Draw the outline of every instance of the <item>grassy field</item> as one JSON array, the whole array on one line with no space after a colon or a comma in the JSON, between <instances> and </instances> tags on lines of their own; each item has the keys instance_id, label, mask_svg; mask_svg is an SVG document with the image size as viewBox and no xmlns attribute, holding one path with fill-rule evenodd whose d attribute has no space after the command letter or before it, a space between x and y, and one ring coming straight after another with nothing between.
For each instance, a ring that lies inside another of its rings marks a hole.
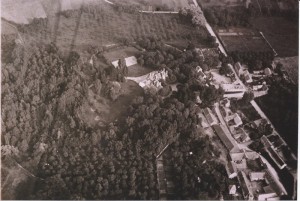
<instances>
[{"instance_id":1,"label":"grassy field","mask_svg":"<svg viewBox=\"0 0 300 201\"><path fill-rule=\"evenodd\" d=\"M250 29L235 28L231 28L227 30L219 30L218 34L227 51L229 52L238 51L242 52L255 51L271 51L271 49L265 40L257 31Z\"/></svg>"},{"instance_id":2,"label":"grassy field","mask_svg":"<svg viewBox=\"0 0 300 201\"><path fill-rule=\"evenodd\" d=\"M185 41L191 40L197 45L205 45L201 39L206 37L208 34L204 28L196 29L190 25L181 21L177 14L161 14L155 15L151 14L131 13L121 12L116 10L110 5L102 2L99 6L90 7L81 13L78 11L73 13L72 16L67 16L61 15L49 17L46 21L40 25L29 25L24 27L25 39L40 42L49 42L55 39L59 47L68 51L73 43L76 50L80 50L80 47L84 47L88 45L100 46L112 44L120 42L120 39L126 38L133 39L145 36L154 35L159 36L166 41Z\"/></svg>"},{"instance_id":3,"label":"grassy field","mask_svg":"<svg viewBox=\"0 0 300 201\"><path fill-rule=\"evenodd\" d=\"M280 17L260 17L252 20L251 23L253 27L261 31L274 49L278 54L279 57L297 56L298 54L298 35L299 33L298 28L298 24L296 23L291 22L284 18Z\"/></svg>"}]
</instances>

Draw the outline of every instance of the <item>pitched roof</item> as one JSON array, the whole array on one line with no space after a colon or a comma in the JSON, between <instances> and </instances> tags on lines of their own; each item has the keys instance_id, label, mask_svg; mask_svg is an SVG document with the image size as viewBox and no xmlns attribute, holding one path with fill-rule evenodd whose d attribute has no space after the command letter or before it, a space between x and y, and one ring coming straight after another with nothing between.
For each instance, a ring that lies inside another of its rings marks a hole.
<instances>
[{"instance_id":1,"label":"pitched roof","mask_svg":"<svg viewBox=\"0 0 300 201\"><path fill-rule=\"evenodd\" d=\"M229 185L229 194L236 194L236 189L237 191L236 185Z\"/></svg>"},{"instance_id":2,"label":"pitched roof","mask_svg":"<svg viewBox=\"0 0 300 201\"><path fill-rule=\"evenodd\" d=\"M265 172L250 172L249 175L251 181L262 180L266 179L265 178Z\"/></svg>"},{"instance_id":3,"label":"pitched roof","mask_svg":"<svg viewBox=\"0 0 300 201\"><path fill-rule=\"evenodd\" d=\"M230 158L231 156L232 161L241 161L244 157L244 152L240 152L236 153L230 153Z\"/></svg>"},{"instance_id":4,"label":"pitched roof","mask_svg":"<svg viewBox=\"0 0 300 201\"><path fill-rule=\"evenodd\" d=\"M212 113L211 109L207 107L208 108L203 109L203 112L206 118L208 123L211 125L216 124L217 122L216 118Z\"/></svg>"},{"instance_id":5,"label":"pitched roof","mask_svg":"<svg viewBox=\"0 0 300 201\"><path fill-rule=\"evenodd\" d=\"M228 175L229 176L235 173L237 173L237 169L234 163L235 162L229 161L231 162L228 162L226 166L226 170Z\"/></svg>"},{"instance_id":6,"label":"pitched roof","mask_svg":"<svg viewBox=\"0 0 300 201\"><path fill-rule=\"evenodd\" d=\"M252 186L245 173L246 172L241 171L239 172L238 173L238 178L240 185L241 186L244 198L246 199L250 197L254 197L253 196Z\"/></svg>"},{"instance_id":7,"label":"pitched roof","mask_svg":"<svg viewBox=\"0 0 300 201\"><path fill-rule=\"evenodd\" d=\"M212 126L215 131L227 149L231 152L235 152L239 151L239 149L236 142L231 135L228 130L224 125L214 125Z\"/></svg>"}]
</instances>

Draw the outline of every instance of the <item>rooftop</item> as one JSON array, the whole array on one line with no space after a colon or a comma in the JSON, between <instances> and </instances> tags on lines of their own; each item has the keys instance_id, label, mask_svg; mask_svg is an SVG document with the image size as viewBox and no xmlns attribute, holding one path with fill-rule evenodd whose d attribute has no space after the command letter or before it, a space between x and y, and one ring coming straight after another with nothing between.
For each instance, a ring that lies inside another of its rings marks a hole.
<instances>
[{"instance_id":1,"label":"rooftop","mask_svg":"<svg viewBox=\"0 0 300 201\"><path fill-rule=\"evenodd\" d=\"M238 145L237 144L229 132L227 128L223 125L214 125L212 126L216 133L223 143L227 149L231 152L235 152L239 151Z\"/></svg>"}]
</instances>

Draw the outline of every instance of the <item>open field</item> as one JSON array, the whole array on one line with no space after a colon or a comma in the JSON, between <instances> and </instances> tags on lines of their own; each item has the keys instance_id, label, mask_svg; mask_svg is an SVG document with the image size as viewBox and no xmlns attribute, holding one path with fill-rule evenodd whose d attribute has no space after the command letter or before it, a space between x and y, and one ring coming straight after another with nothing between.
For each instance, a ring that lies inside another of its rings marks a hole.
<instances>
[{"instance_id":1,"label":"open field","mask_svg":"<svg viewBox=\"0 0 300 201\"><path fill-rule=\"evenodd\" d=\"M299 65L298 67L299 63L298 64L299 57L297 56L293 57L289 57L279 58L280 57L274 59L275 64L279 63L283 64L284 70L286 70L291 79L296 83L298 83L298 79Z\"/></svg>"},{"instance_id":2,"label":"open field","mask_svg":"<svg viewBox=\"0 0 300 201\"><path fill-rule=\"evenodd\" d=\"M275 50L278 54L279 57L297 56L298 54L298 33L299 35L298 27L298 23L291 22L284 18L280 17L260 17L258 18L252 19L251 23L253 27L257 29L262 32L271 45Z\"/></svg>"},{"instance_id":3,"label":"open field","mask_svg":"<svg viewBox=\"0 0 300 201\"><path fill-rule=\"evenodd\" d=\"M254 30L250 29L235 28L231 28L226 30L222 29L221 28L218 32L219 37L224 45L226 50L229 52L238 51L242 52L259 51L272 51L268 44L260 34Z\"/></svg>"},{"instance_id":4,"label":"open field","mask_svg":"<svg viewBox=\"0 0 300 201\"><path fill-rule=\"evenodd\" d=\"M119 43L121 39L127 38L132 40L138 38L151 35L155 35L160 37L166 41L186 41L191 40L197 45L205 45L201 39L206 38L208 34L205 28L195 29L190 25L180 20L178 15L172 14L161 14L159 15L123 12L118 11L108 4L101 3L100 5L87 7L82 13L78 11L72 11L70 15L65 14L49 17L43 21L34 25L28 25L21 28L25 32L26 40L34 40L40 42L49 42L55 40L58 46L64 50L69 50L71 46L74 46L75 50L82 46L90 45L99 46L111 44L115 43Z\"/></svg>"}]
</instances>

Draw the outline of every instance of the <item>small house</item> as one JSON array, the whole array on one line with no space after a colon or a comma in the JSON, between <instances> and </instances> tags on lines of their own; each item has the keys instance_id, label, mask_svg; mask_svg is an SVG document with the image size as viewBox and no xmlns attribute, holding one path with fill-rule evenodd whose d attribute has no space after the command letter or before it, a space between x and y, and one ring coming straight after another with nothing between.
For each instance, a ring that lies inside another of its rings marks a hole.
<instances>
[{"instance_id":1,"label":"small house","mask_svg":"<svg viewBox=\"0 0 300 201\"><path fill-rule=\"evenodd\" d=\"M229 185L229 194L231 195L235 195L237 190L236 185Z\"/></svg>"},{"instance_id":2,"label":"small house","mask_svg":"<svg viewBox=\"0 0 300 201\"><path fill-rule=\"evenodd\" d=\"M251 181L255 181L264 180L265 178L265 172L250 172L249 175Z\"/></svg>"},{"instance_id":3,"label":"small house","mask_svg":"<svg viewBox=\"0 0 300 201\"><path fill-rule=\"evenodd\" d=\"M266 68L264 69L264 73L267 77L268 76L272 75L272 72L270 68Z\"/></svg>"},{"instance_id":4,"label":"small house","mask_svg":"<svg viewBox=\"0 0 300 201\"><path fill-rule=\"evenodd\" d=\"M237 169L234 162L230 161L229 161L226 166L226 169L228 176L229 179L235 178L237 175Z\"/></svg>"},{"instance_id":5,"label":"small house","mask_svg":"<svg viewBox=\"0 0 300 201\"><path fill-rule=\"evenodd\" d=\"M239 78L241 76L243 72L242 67L240 63L241 62L237 62L236 64L235 62L234 68Z\"/></svg>"},{"instance_id":6,"label":"small house","mask_svg":"<svg viewBox=\"0 0 300 201\"><path fill-rule=\"evenodd\" d=\"M244 78L246 83L252 83L253 81L251 75L247 69L244 73Z\"/></svg>"}]
</instances>

